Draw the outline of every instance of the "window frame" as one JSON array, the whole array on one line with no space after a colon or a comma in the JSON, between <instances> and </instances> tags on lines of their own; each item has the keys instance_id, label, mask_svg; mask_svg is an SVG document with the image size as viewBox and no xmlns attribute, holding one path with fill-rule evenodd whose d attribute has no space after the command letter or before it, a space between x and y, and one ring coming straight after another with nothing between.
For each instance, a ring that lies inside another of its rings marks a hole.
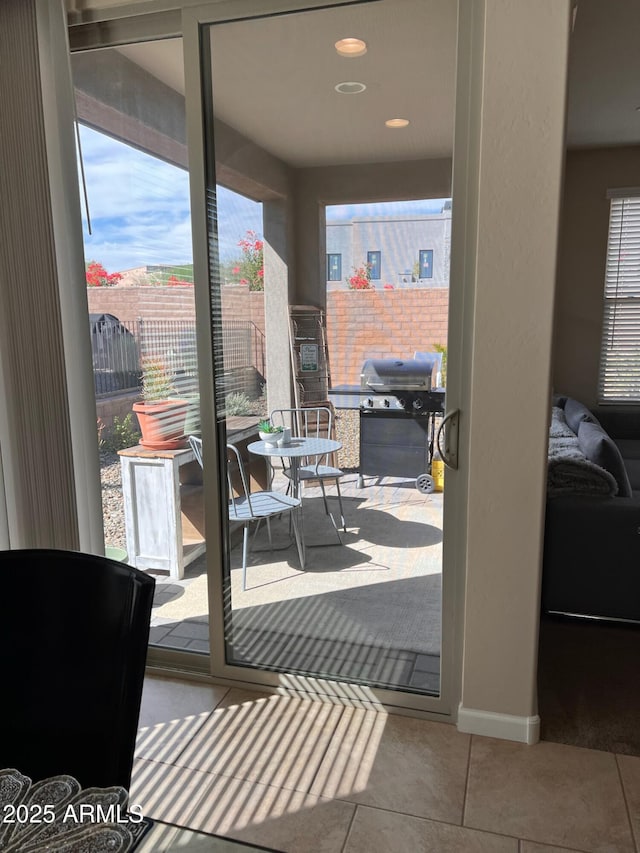
<instances>
[{"instance_id":1,"label":"window frame","mask_svg":"<svg viewBox=\"0 0 640 853\"><path fill-rule=\"evenodd\" d=\"M640 333L640 188L622 188L609 190L606 195L610 202L603 294L601 343L600 350L597 397L599 405L637 405L640 401L640 351L634 343ZM629 368L629 374L626 380L620 377L620 369L627 359L637 362L637 366Z\"/></svg>"},{"instance_id":2,"label":"window frame","mask_svg":"<svg viewBox=\"0 0 640 853\"><path fill-rule=\"evenodd\" d=\"M370 280L380 281L382 277L381 266L381 251L379 250L367 251L367 266L370 272Z\"/></svg>"},{"instance_id":3,"label":"window frame","mask_svg":"<svg viewBox=\"0 0 640 853\"><path fill-rule=\"evenodd\" d=\"M342 253L327 253L327 281L329 282L342 281ZM331 258L337 258L337 267L338 265L337 277L333 277L331 274Z\"/></svg>"},{"instance_id":4,"label":"window frame","mask_svg":"<svg viewBox=\"0 0 640 853\"><path fill-rule=\"evenodd\" d=\"M418 277L420 280L427 279L433 279L433 273L434 249L419 249L418 272ZM428 263L430 270L430 275L422 275L423 267L423 257L428 255Z\"/></svg>"}]
</instances>

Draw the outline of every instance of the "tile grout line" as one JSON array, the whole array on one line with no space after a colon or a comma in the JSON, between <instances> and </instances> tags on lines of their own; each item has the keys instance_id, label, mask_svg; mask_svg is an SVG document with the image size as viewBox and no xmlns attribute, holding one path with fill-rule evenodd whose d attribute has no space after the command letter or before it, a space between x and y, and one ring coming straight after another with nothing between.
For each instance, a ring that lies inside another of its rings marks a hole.
<instances>
[{"instance_id":1,"label":"tile grout line","mask_svg":"<svg viewBox=\"0 0 640 853\"><path fill-rule=\"evenodd\" d=\"M352 830L359 807L356 803L348 826L344 842L341 848L340 853L346 853L347 846Z\"/></svg>"},{"instance_id":2,"label":"tile grout line","mask_svg":"<svg viewBox=\"0 0 640 853\"><path fill-rule=\"evenodd\" d=\"M546 844L546 842L541 842L530 839L520 839L516 836L500 831L475 827L462 826L462 825L440 818L404 812L393 809L384 808L380 806L345 800L340 800L356 806L356 811L366 809L373 811L405 817L415 820L431 824L435 824L495 838L513 840L518 843L518 851L520 852L520 845L524 842L529 842L533 844ZM560 850L565 850L569 853L587 853L574 848L567 848L562 846L554 845ZM340 853L345 853L344 848Z\"/></svg>"},{"instance_id":3,"label":"tile grout line","mask_svg":"<svg viewBox=\"0 0 640 853\"><path fill-rule=\"evenodd\" d=\"M616 753L612 753L615 762L622 793L626 813L631 835L631 839L636 853L639 853L638 841L634 829L634 824L632 818L626 790L621 770L619 759L619 755Z\"/></svg>"},{"instance_id":4,"label":"tile grout line","mask_svg":"<svg viewBox=\"0 0 640 853\"><path fill-rule=\"evenodd\" d=\"M337 729L345 713L349 706L343 706L340 714L336 722L330 738L328 739L321 758L318 762L314 773L306 791L307 794L311 793L319 773L328 755L333 739L337 732ZM341 801L339 797L331 797L331 801Z\"/></svg>"},{"instance_id":5,"label":"tile grout line","mask_svg":"<svg viewBox=\"0 0 640 853\"><path fill-rule=\"evenodd\" d=\"M469 744L467 760L467 768L463 798L461 821L461 826L465 827L466 812L469 784L471 765L471 754L474 734L471 734L469 738Z\"/></svg>"},{"instance_id":6,"label":"tile grout line","mask_svg":"<svg viewBox=\"0 0 640 853\"><path fill-rule=\"evenodd\" d=\"M228 687L224 694L206 715L195 731L190 736L182 748L176 755L172 756L171 764L172 764L183 755L184 751L189 747L192 741L201 731L203 727L210 719L215 711L224 700L232 688ZM146 757L134 754L134 758L138 758L144 760L152 760L157 762L155 763L167 763L169 762L159 761L157 759L147 758Z\"/></svg>"}]
</instances>

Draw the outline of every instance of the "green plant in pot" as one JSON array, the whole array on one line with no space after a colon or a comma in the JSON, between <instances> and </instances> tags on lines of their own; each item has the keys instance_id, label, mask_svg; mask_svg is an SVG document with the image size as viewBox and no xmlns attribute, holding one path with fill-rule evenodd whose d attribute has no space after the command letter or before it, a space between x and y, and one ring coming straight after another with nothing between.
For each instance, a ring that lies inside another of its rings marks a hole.
<instances>
[{"instance_id":1,"label":"green plant in pot","mask_svg":"<svg viewBox=\"0 0 640 853\"><path fill-rule=\"evenodd\" d=\"M185 436L185 419L188 407L188 401L175 396L175 389L171 375L162 361L158 359L144 359L142 365L142 400L133 404L133 410L137 416L142 434L141 445L149 449L160 450L168 450L186 447L187 443Z\"/></svg>"},{"instance_id":2,"label":"green plant in pot","mask_svg":"<svg viewBox=\"0 0 640 853\"><path fill-rule=\"evenodd\" d=\"M271 444L276 444L281 436L283 429L281 426L274 426L268 419L262 421L258 424L259 436L261 440Z\"/></svg>"}]
</instances>

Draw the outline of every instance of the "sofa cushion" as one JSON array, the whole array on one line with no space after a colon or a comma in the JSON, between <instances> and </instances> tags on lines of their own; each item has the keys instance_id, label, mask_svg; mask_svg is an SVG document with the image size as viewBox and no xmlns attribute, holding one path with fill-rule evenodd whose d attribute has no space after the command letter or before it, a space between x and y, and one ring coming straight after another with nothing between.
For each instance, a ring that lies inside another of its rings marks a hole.
<instances>
[{"instance_id":1,"label":"sofa cushion","mask_svg":"<svg viewBox=\"0 0 640 853\"><path fill-rule=\"evenodd\" d=\"M632 492L630 483L620 451L614 442L598 423L583 420L579 422L578 437L580 447L588 460L608 471L615 478L618 485L618 495L624 497L631 497Z\"/></svg>"},{"instance_id":2,"label":"sofa cushion","mask_svg":"<svg viewBox=\"0 0 640 853\"><path fill-rule=\"evenodd\" d=\"M573 398L569 397L565 400L564 411L567 423L577 436L581 422L585 421L599 424L598 420L586 406Z\"/></svg>"}]
</instances>

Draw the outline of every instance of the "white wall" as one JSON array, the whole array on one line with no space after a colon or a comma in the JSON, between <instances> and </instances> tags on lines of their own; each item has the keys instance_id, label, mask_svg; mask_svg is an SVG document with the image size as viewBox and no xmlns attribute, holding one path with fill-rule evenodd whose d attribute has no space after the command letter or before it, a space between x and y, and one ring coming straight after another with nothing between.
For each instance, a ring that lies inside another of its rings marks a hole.
<instances>
[{"instance_id":1,"label":"white wall","mask_svg":"<svg viewBox=\"0 0 640 853\"><path fill-rule=\"evenodd\" d=\"M574 396L590 407L596 404L602 328L604 283L610 203L606 195L608 189L640 186L640 146L576 150L567 152L561 232L554 341L554 390Z\"/></svg>"},{"instance_id":2,"label":"white wall","mask_svg":"<svg viewBox=\"0 0 640 853\"><path fill-rule=\"evenodd\" d=\"M471 167L463 188L454 181L452 281L462 275L467 293L463 308L473 314L462 362L469 388L468 408L461 413L464 429L462 452L466 458L468 498L462 694L459 724L464 730L531 741L537 739L536 667L549 405L552 325L564 143L565 102L570 0L467 0L460 5L473 37L470 56L471 125L466 138L456 139L457 150L468 152ZM467 231L464 258L456 257L456 239L465 229L459 218L460 201L472 225ZM461 365L450 350L448 383ZM459 91L459 110L465 106Z\"/></svg>"}]
</instances>

